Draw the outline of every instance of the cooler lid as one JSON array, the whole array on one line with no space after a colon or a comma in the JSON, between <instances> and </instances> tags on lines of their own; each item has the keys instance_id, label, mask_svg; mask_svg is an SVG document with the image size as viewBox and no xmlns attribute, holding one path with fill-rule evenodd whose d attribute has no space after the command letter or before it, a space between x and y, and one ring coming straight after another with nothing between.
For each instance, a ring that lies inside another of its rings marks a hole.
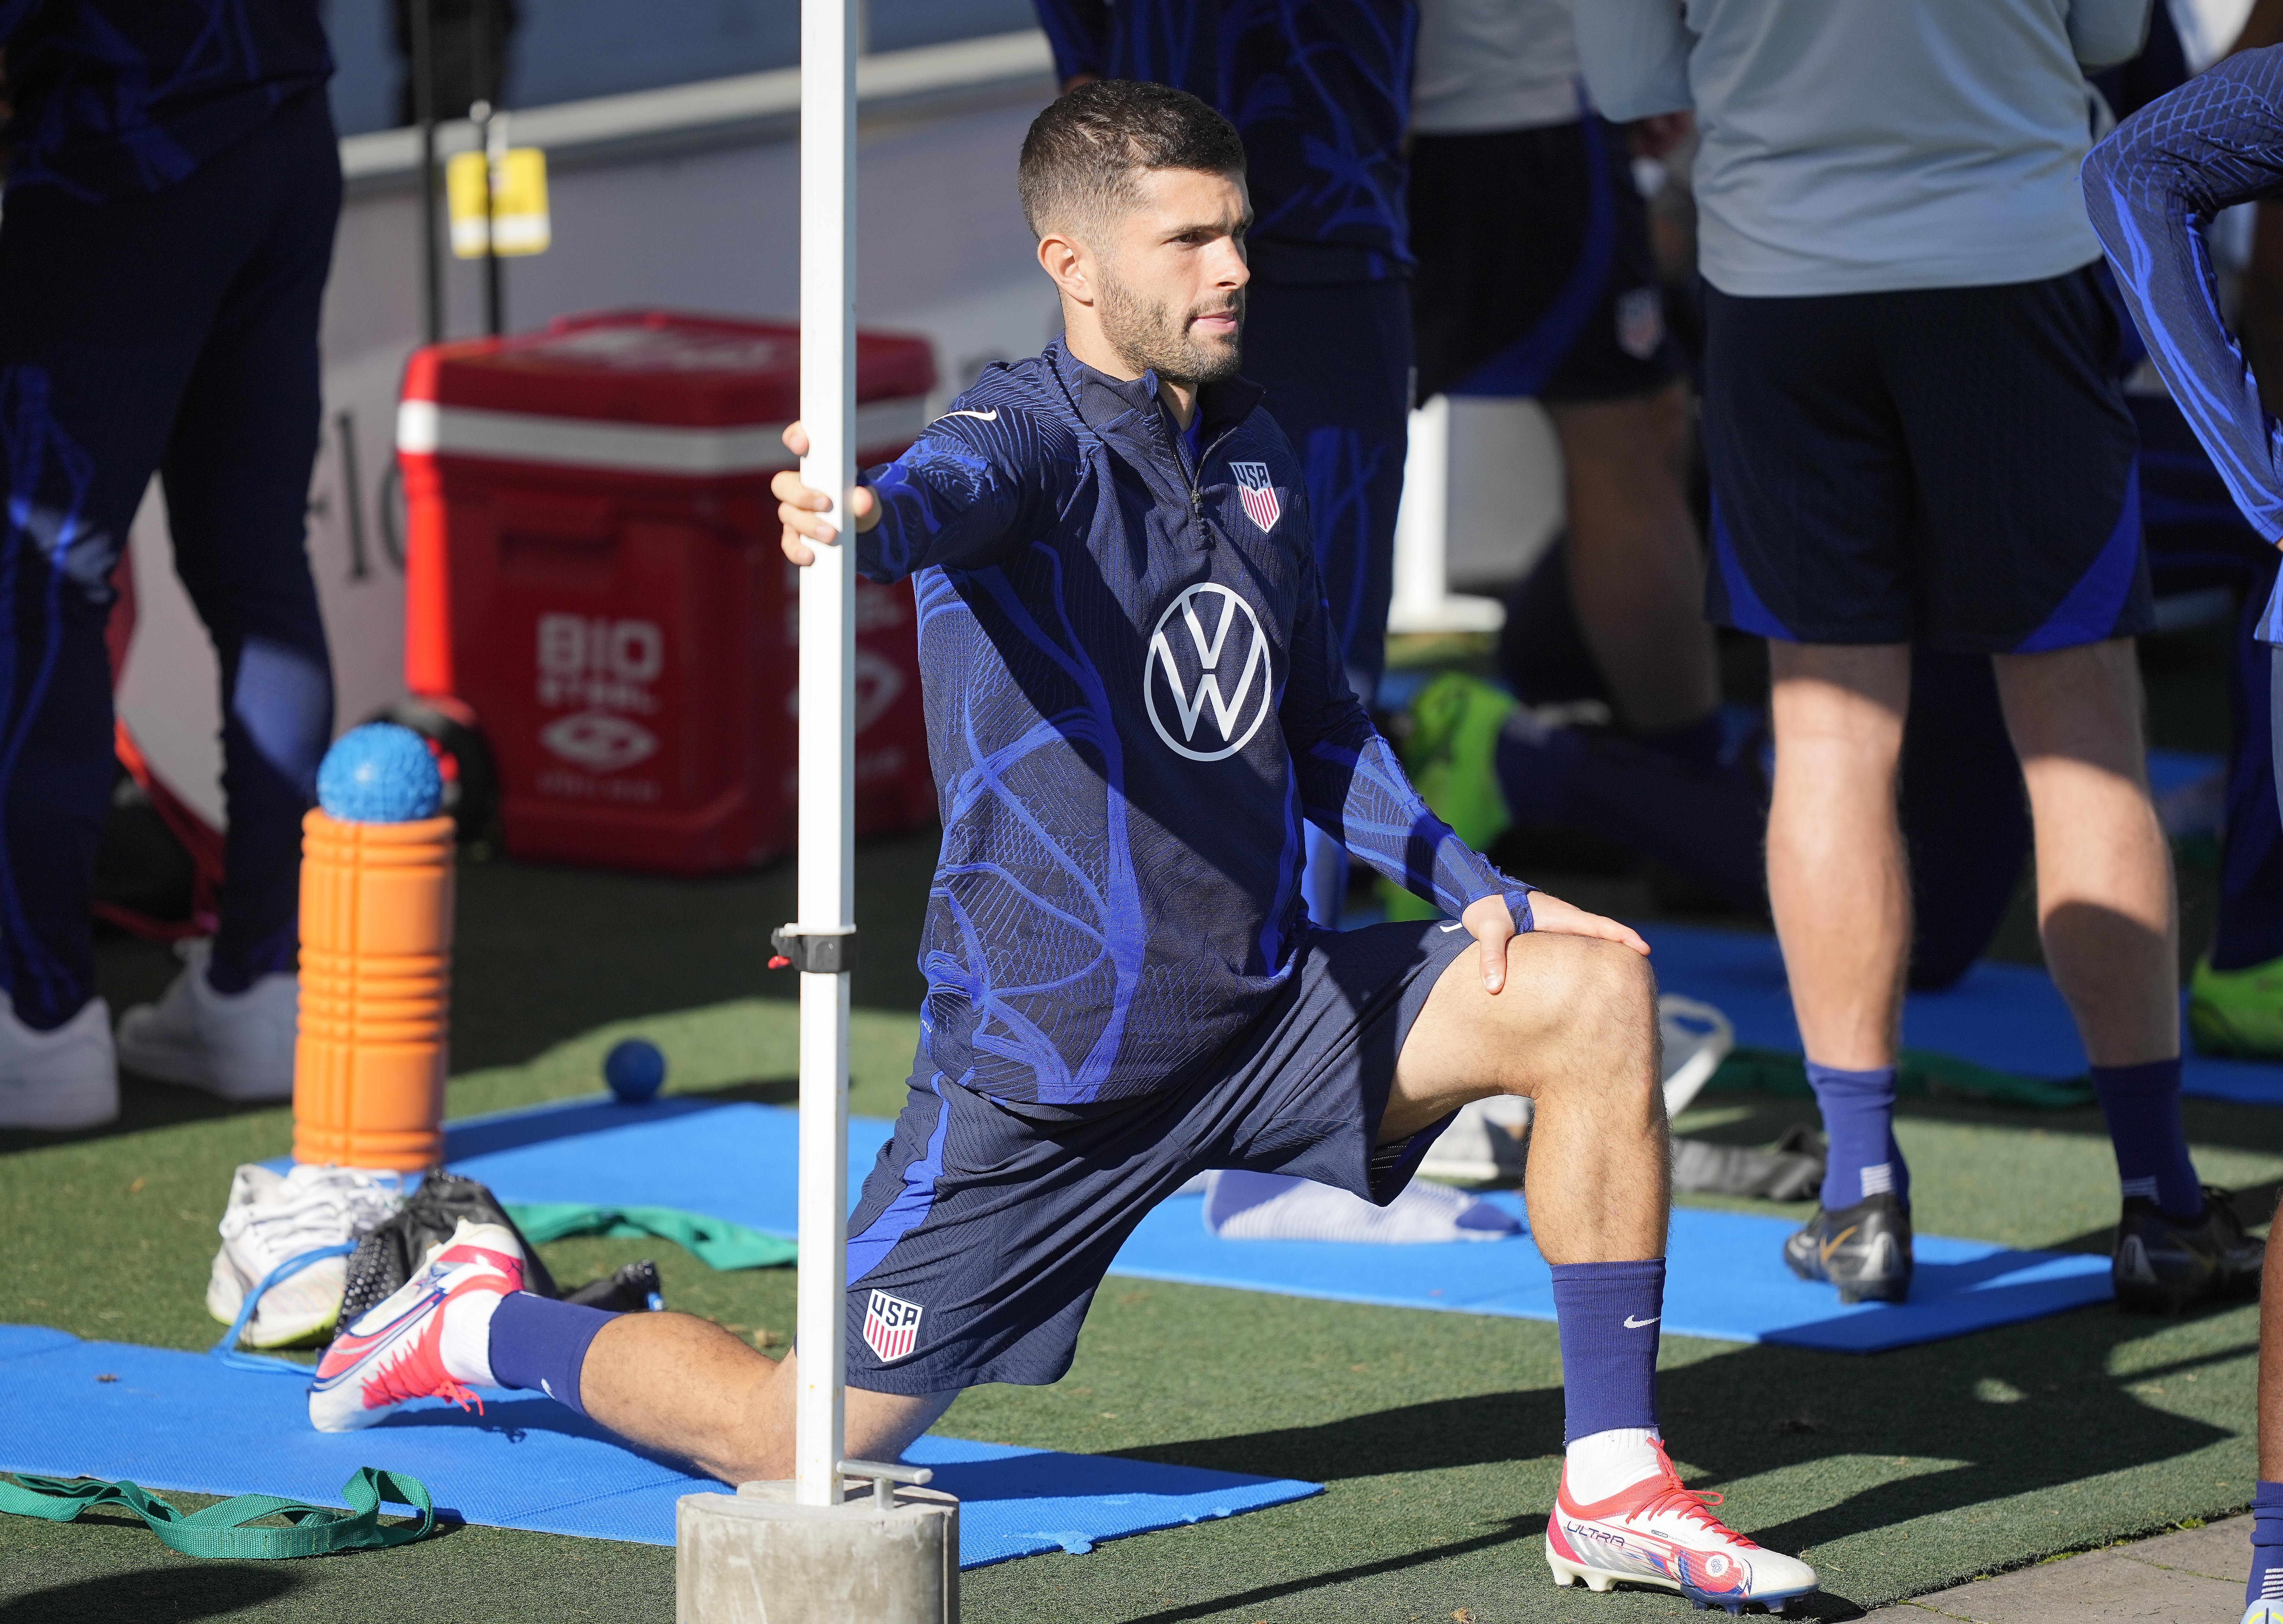
<instances>
[{"instance_id":1,"label":"cooler lid","mask_svg":"<svg viewBox=\"0 0 2283 1624\"><path fill-rule=\"evenodd\" d=\"M701 428L783 424L798 416L799 336L798 325L656 312L604 312L559 318L542 332L442 344L416 350L408 366L403 400L483 411L616 423ZM936 384L931 345L924 338L861 331L857 336L857 396L860 403L923 397Z\"/></svg>"}]
</instances>

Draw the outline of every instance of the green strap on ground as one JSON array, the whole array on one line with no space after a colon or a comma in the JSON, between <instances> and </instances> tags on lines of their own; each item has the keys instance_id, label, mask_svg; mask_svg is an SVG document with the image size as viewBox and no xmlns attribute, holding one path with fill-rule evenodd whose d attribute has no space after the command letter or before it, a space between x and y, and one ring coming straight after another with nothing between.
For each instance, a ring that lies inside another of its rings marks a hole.
<instances>
[{"instance_id":1,"label":"green strap on ground","mask_svg":"<svg viewBox=\"0 0 2283 1624\"><path fill-rule=\"evenodd\" d=\"M1897 1056L1897 1092L1900 1095L2044 1109L2072 1108L2093 1104L2095 1096L2088 1078L2057 1081L2024 1077L1937 1053L1905 1048ZM1741 1046L1732 1050L1706 1086L1706 1092L1754 1091L1781 1096L1812 1097L1803 1057L1796 1053Z\"/></svg>"},{"instance_id":2,"label":"green strap on ground","mask_svg":"<svg viewBox=\"0 0 2283 1624\"><path fill-rule=\"evenodd\" d=\"M186 1516L131 1481L0 1475L0 1511L56 1522L70 1522L97 1507L121 1505L140 1517L164 1544L183 1556L205 1558L271 1559L323 1555L347 1550L384 1548L412 1542L432 1532L436 1519L429 1492L416 1478L369 1467L359 1469L342 1488L351 1510L320 1507L274 1496L245 1494ZM415 1507L421 1515L417 1523L382 1524L378 1513L382 1502ZM292 1526L245 1527L270 1516L284 1516Z\"/></svg>"},{"instance_id":3,"label":"green strap on ground","mask_svg":"<svg viewBox=\"0 0 2283 1624\"><path fill-rule=\"evenodd\" d=\"M510 1203L506 1210L526 1238L535 1245L570 1236L633 1238L649 1236L674 1241L713 1270L728 1270L769 1267L793 1263L799 1252L795 1243L719 1218L661 1206L595 1206L575 1203Z\"/></svg>"}]
</instances>

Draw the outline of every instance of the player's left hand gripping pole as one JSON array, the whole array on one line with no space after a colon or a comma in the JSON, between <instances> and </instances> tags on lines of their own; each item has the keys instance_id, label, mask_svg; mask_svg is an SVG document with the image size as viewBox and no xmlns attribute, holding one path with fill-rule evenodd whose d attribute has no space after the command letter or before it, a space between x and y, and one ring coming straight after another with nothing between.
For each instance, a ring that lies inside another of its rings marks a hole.
<instances>
[{"instance_id":1,"label":"player's left hand gripping pole","mask_svg":"<svg viewBox=\"0 0 2283 1624\"><path fill-rule=\"evenodd\" d=\"M855 48L852 0L802 0L800 173L800 409L811 447L800 467L803 483L833 496L830 519L840 532L839 545L818 549L815 563L799 572L798 911L799 984L799 1240L796 1501L815 1506L840 1503L844 1413L849 966L853 961L853 594L855 534L846 508L853 486L855 388L853 305Z\"/></svg>"}]
</instances>

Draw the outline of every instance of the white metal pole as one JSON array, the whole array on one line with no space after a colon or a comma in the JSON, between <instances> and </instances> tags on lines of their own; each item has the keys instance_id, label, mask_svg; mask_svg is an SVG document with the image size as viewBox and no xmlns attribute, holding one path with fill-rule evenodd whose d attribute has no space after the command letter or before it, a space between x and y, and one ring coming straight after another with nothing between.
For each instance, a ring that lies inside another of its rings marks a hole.
<instances>
[{"instance_id":1,"label":"white metal pole","mask_svg":"<svg viewBox=\"0 0 2283 1624\"><path fill-rule=\"evenodd\" d=\"M807 935L842 934L853 929L853 536L845 514L853 479L854 13L848 0L802 0L799 405L811 447L800 468L804 483L834 495L830 517L842 539L800 573L798 929ZM796 1500L815 1506L839 1503L844 1422L848 975L802 970L800 980L798 1349Z\"/></svg>"}]
</instances>

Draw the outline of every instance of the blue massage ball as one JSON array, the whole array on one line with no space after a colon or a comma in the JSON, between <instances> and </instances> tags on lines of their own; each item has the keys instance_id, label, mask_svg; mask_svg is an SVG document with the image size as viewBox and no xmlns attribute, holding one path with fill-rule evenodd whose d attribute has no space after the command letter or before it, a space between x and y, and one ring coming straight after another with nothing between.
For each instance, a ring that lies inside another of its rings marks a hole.
<instances>
[{"instance_id":1,"label":"blue massage ball","mask_svg":"<svg viewBox=\"0 0 2283 1624\"><path fill-rule=\"evenodd\" d=\"M604 1076L613 1095L622 1103L635 1104L648 1101L659 1092L666 1076L666 1061L661 1051L647 1039L630 1037L617 1043L608 1053L604 1062Z\"/></svg>"},{"instance_id":2,"label":"blue massage ball","mask_svg":"<svg viewBox=\"0 0 2283 1624\"><path fill-rule=\"evenodd\" d=\"M394 723L373 722L356 727L336 741L323 758L317 773L318 801L325 813L344 822L401 823L435 817L443 802L443 781L433 753L421 734Z\"/></svg>"}]
</instances>

